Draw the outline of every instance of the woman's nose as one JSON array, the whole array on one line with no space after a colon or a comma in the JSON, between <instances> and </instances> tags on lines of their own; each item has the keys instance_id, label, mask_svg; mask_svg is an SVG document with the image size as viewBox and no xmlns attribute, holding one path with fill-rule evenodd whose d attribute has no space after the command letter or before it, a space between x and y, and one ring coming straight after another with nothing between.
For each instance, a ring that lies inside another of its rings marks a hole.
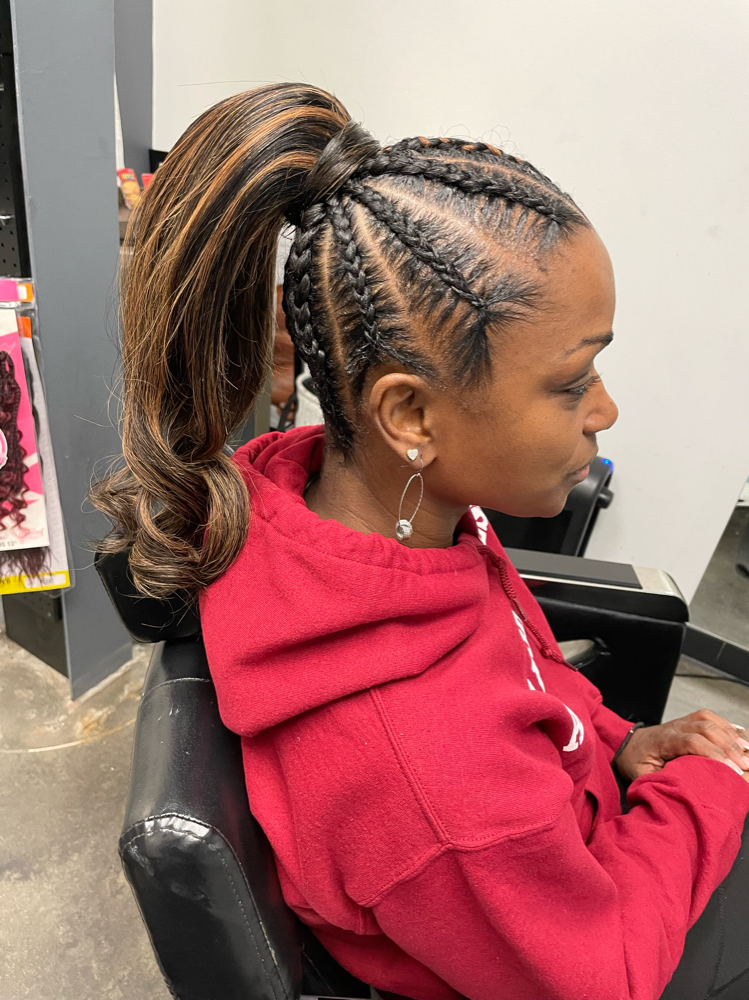
<instances>
[{"instance_id":1,"label":"woman's nose","mask_svg":"<svg viewBox=\"0 0 749 1000\"><path fill-rule=\"evenodd\" d=\"M608 429L614 424L618 417L618 407L606 390L602 383L598 388L593 405L586 421L585 432L589 434L594 434Z\"/></svg>"}]
</instances>

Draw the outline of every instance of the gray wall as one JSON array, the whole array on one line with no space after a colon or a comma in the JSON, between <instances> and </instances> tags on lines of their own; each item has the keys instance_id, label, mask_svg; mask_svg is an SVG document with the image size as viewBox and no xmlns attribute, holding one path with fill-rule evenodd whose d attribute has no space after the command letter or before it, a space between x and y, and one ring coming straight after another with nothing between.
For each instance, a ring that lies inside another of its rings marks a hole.
<instances>
[{"instance_id":1,"label":"gray wall","mask_svg":"<svg viewBox=\"0 0 749 1000\"><path fill-rule=\"evenodd\" d=\"M124 146L125 165L136 171L138 175L149 170L148 150L152 145L152 86L153 82L152 59L152 0L114 0L115 50L115 61Z\"/></svg>"},{"instance_id":2,"label":"gray wall","mask_svg":"<svg viewBox=\"0 0 749 1000\"><path fill-rule=\"evenodd\" d=\"M110 388L118 357L114 343L115 279L119 250L114 141L114 0L12 0L20 126L33 276L36 283L49 414L64 516L70 541L76 577L75 587L63 597L69 672L73 697L78 696L130 658L130 640L116 617L93 568L91 538L105 534L106 524L98 514L86 512L86 493L93 474L121 450L113 420L117 405L110 406Z\"/></svg>"}]
</instances>

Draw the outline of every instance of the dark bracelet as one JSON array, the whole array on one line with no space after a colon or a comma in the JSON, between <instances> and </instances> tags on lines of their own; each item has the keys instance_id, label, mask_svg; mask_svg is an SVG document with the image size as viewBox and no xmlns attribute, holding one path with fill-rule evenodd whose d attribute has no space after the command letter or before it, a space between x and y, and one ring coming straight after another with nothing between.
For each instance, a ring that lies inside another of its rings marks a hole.
<instances>
[{"instance_id":1,"label":"dark bracelet","mask_svg":"<svg viewBox=\"0 0 749 1000\"><path fill-rule=\"evenodd\" d=\"M632 736L636 730L645 726L644 722L638 722L628 732L611 760L613 765L627 746Z\"/></svg>"}]
</instances>

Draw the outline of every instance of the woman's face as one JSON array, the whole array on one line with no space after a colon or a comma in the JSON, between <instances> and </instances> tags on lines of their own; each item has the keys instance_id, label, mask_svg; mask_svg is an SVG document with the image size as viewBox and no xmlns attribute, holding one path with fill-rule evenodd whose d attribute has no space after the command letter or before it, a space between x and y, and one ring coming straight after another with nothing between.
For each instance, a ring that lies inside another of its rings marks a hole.
<instances>
[{"instance_id":1,"label":"woman's face","mask_svg":"<svg viewBox=\"0 0 749 1000\"><path fill-rule=\"evenodd\" d=\"M596 434L612 426L618 413L595 369L597 355L611 340L615 301L614 279L608 253L594 230L582 230L547 259L539 308L504 333L494 356L494 380L490 387L460 402L437 392L422 410L430 437L424 448L427 488L432 502L452 508L474 503L517 516L554 516L563 509L569 491L586 477L588 465L597 452Z\"/></svg>"}]
</instances>

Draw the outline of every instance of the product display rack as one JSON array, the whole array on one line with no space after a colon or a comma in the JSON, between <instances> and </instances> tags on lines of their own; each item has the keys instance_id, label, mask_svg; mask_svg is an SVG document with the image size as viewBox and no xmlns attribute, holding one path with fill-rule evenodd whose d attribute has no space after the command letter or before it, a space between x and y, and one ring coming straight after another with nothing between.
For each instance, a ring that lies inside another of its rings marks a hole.
<instances>
[{"instance_id":1,"label":"product display rack","mask_svg":"<svg viewBox=\"0 0 749 1000\"><path fill-rule=\"evenodd\" d=\"M10 3L6 0L0 0L0 276L19 278L30 275L31 271L24 199L15 84ZM61 593L55 590L20 595L10 594L2 598L8 636L61 672L67 674L67 666Z\"/></svg>"},{"instance_id":2,"label":"product display rack","mask_svg":"<svg viewBox=\"0 0 749 1000\"><path fill-rule=\"evenodd\" d=\"M65 532L68 540L72 587L58 591L12 595L3 598L9 636L69 677L72 698L84 693L132 658L132 645L100 585L93 564L94 540L108 532L107 521L92 510L86 499L90 484L120 451L112 386L117 366L116 331L116 274L119 255L114 136L114 0L81 0L72 6L49 0L0 0L0 30L2 34L2 150L8 162L2 164L2 197L14 199L15 266L0 264L0 272L33 278L38 310L39 361L43 380Z\"/></svg>"},{"instance_id":3,"label":"product display rack","mask_svg":"<svg viewBox=\"0 0 749 1000\"><path fill-rule=\"evenodd\" d=\"M22 277L30 274L30 264L24 200L15 85L10 5L9 0L1 0L0 5L0 275L7 277Z\"/></svg>"}]
</instances>

